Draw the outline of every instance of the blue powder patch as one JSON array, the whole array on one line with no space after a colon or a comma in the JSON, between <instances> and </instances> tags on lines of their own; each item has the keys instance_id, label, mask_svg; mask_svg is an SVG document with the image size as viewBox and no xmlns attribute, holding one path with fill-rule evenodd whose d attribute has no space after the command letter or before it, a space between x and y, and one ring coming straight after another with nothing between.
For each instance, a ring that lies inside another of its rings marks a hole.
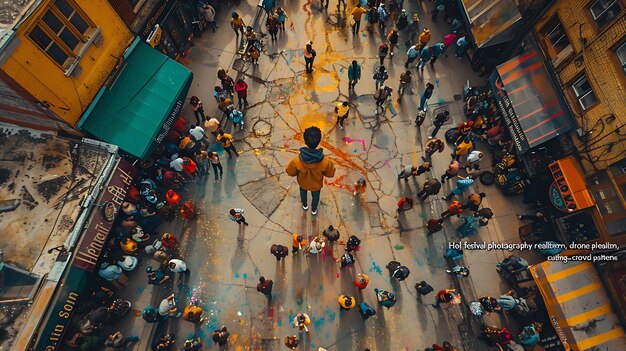
<instances>
[{"instance_id":1,"label":"blue powder patch","mask_svg":"<svg viewBox=\"0 0 626 351\"><path fill-rule=\"evenodd\" d=\"M136 289L136 294L138 295L142 294L145 289L145 286L141 286Z\"/></svg>"},{"instance_id":2,"label":"blue powder patch","mask_svg":"<svg viewBox=\"0 0 626 351\"><path fill-rule=\"evenodd\" d=\"M325 312L328 317L330 321L334 321L336 317L336 312L335 312L330 309L326 309L326 311Z\"/></svg>"},{"instance_id":3,"label":"blue powder patch","mask_svg":"<svg viewBox=\"0 0 626 351\"><path fill-rule=\"evenodd\" d=\"M375 272L382 276L382 270L380 266L375 263L373 256L372 258L370 254L371 262L372 265L369 270L371 272Z\"/></svg>"},{"instance_id":4,"label":"blue powder patch","mask_svg":"<svg viewBox=\"0 0 626 351\"><path fill-rule=\"evenodd\" d=\"M247 273L244 273L243 275L243 279L247 279Z\"/></svg>"},{"instance_id":5,"label":"blue powder patch","mask_svg":"<svg viewBox=\"0 0 626 351\"><path fill-rule=\"evenodd\" d=\"M282 320L278 320L277 324L278 324L279 327L282 327L283 323Z\"/></svg>"},{"instance_id":6,"label":"blue powder patch","mask_svg":"<svg viewBox=\"0 0 626 351\"><path fill-rule=\"evenodd\" d=\"M318 318L311 318L312 320L312 322L315 328L320 328L325 322L325 317L322 317Z\"/></svg>"},{"instance_id":7,"label":"blue powder patch","mask_svg":"<svg viewBox=\"0 0 626 351\"><path fill-rule=\"evenodd\" d=\"M240 274L239 273L235 273L234 276L235 278L239 278L240 276Z\"/></svg>"}]
</instances>

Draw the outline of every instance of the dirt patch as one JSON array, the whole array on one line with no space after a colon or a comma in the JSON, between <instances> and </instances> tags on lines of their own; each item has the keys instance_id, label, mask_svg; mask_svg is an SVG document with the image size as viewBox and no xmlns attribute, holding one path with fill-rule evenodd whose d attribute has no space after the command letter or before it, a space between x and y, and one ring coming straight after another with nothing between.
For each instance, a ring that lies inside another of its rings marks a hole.
<instances>
[{"instance_id":1,"label":"dirt patch","mask_svg":"<svg viewBox=\"0 0 626 351\"><path fill-rule=\"evenodd\" d=\"M59 155L53 155L47 154L43 156L42 160L42 164L46 171L47 170L48 170L57 166L58 166L59 161L63 160L64 157Z\"/></svg>"},{"instance_id":2,"label":"dirt patch","mask_svg":"<svg viewBox=\"0 0 626 351\"><path fill-rule=\"evenodd\" d=\"M74 219L67 215L63 215L57 227L56 232L69 232L69 230L73 227L75 223Z\"/></svg>"},{"instance_id":3,"label":"dirt patch","mask_svg":"<svg viewBox=\"0 0 626 351\"><path fill-rule=\"evenodd\" d=\"M30 210L34 209L39 204L34 198L31 193L27 190L25 186L22 186L20 194L21 200L22 198L22 203Z\"/></svg>"},{"instance_id":4,"label":"dirt patch","mask_svg":"<svg viewBox=\"0 0 626 351\"><path fill-rule=\"evenodd\" d=\"M37 190L40 195L48 202L53 196L57 195L60 190L68 181L66 177L60 176L59 177L42 182L37 185Z\"/></svg>"},{"instance_id":5,"label":"dirt patch","mask_svg":"<svg viewBox=\"0 0 626 351\"><path fill-rule=\"evenodd\" d=\"M0 186L7 182L10 179L11 175L11 171L8 169L4 168L0 168Z\"/></svg>"}]
</instances>

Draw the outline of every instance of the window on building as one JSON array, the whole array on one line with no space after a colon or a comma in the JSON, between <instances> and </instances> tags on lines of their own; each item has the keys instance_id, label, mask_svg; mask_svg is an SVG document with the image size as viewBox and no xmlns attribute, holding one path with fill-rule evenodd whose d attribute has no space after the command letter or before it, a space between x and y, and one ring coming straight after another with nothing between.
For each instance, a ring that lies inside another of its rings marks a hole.
<instances>
[{"instance_id":1,"label":"window on building","mask_svg":"<svg viewBox=\"0 0 626 351\"><path fill-rule=\"evenodd\" d=\"M540 32L549 55L555 68L573 53L573 49L565 31L558 17L555 16L546 23Z\"/></svg>"},{"instance_id":2,"label":"window on building","mask_svg":"<svg viewBox=\"0 0 626 351\"><path fill-rule=\"evenodd\" d=\"M588 80L585 74L571 85L572 90L582 109L586 110L597 103L598 101Z\"/></svg>"},{"instance_id":3,"label":"window on building","mask_svg":"<svg viewBox=\"0 0 626 351\"><path fill-rule=\"evenodd\" d=\"M71 0L55 0L29 33L29 37L52 59L63 68L67 69L78 54L83 45L89 41L89 32L95 27L84 15L80 13L75 3Z\"/></svg>"},{"instance_id":4,"label":"window on building","mask_svg":"<svg viewBox=\"0 0 626 351\"><path fill-rule=\"evenodd\" d=\"M623 44L616 49L616 54L618 58L621 67L624 73L626 74L626 42L623 43Z\"/></svg>"},{"instance_id":5,"label":"window on building","mask_svg":"<svg viewBox=\"0 0 626 351\"><path fill-rule=\"evenodd\" d=\"M606 172L601 172L586 179L590 191L595 200L605 225L610 235L615 236L621 235L626 233L626 210L623 205L622 200L619 195L618 191L623 191L619 183L619 177L615 177L616 184L615 185ZM613 167L611 167L611 172L613 172ZM623 179L625 185L626 179Z\"/></svg>"},{"instance_id":6,"label":"window on building","mask_svg":"<svg viewBox=\"0 0 626 351\"><path fill-rule=\"evenodd\" d=\"M620 0L597 0L592 3L589 9L595 21L598 28L602 28L614 19L619 13L621 9Z\"/></svg>"}]
</instances>

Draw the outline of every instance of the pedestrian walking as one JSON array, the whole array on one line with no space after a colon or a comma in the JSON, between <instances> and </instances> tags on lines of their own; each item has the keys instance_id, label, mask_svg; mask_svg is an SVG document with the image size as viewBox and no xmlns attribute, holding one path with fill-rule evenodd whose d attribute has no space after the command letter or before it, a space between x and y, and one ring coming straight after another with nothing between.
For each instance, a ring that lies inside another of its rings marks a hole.
<instances>
[{"instance_id":1,"label":"pedestrian walking","mask_svg":"<svg viewBox=\"0 0 626 351\"><path fill-rule=\"evenodd\" d=\"M421 191L415 195L420 199L418 200L423 201L429 196L438 194L441 188L441 183L436 179L428 179L430 180L426 180Z\"/></svg>"},{"instance_id":2,"label":"pedestrian walking","mask_svg":"<svg viewBox=\"0 0 626 351\"><path fill-rule=\"evenodd\" d=\"M366 16L368 20L368 24L367 29L369 31L373 30L374 27L379 20L379 16L377 7L376 7L374 3L369 9Z\"/></svg>"},{"instance_id":3,"label":"pedestrian walking","mask_svg":"<svg viewBox=\"0 0 626 351\"><path fill-rule=\"evenodd\" d=\"M149 266L146 269L146 271L148 279L148 284L153 285L160 285L164 283L166 281L170 279L170 275L166 275L164 271L160 269L154 270L153 267Z\"/></svg>"},{"instance_id":4,"label":"pedestrian walking","mask_svg":"<svg viewBox=\"0 0 626 351\"><path fill-rule=\"evenodd\" d=\"M456 200L453 200L448 206L446 210L442 213L441 214L441 218L444 219L454 216L460 217L460 215L463 211L463 208L460 202Z\"/></svg>"},{"instance_id":5,"label":"pedestrian walking","mask_svg":"<svg viewBox=\"0 0 626 351\"><path fill-rule=\"evenodd\" d=\"M284 32L285 30L285 25L286 19L289 17L285 14L287 13L280 7L278 7L276 11L277 20L279 24L279 29Z\"/></svg>"},{"instance_id":6,"label":"pedestrian walking","mask_svg":"<svg viewBox=\"0 0 626 351\"><path fill-rule=\"evenodd\" d=\"M232 157L231 152L233 152L235 156L235 157L239 157L239 154L235 147L233 143L233 136L223 131L218 132L217 141L220 142L224 149L227 153L230 160Z\"/></svg>"},{"instance_id":7,"label":"pedestrian walking","mask_svg":"<svg viewBox=\"0 0 626 351\"><path fill-rule=\"evenodd\" d=\"M436 22L438 17L439 12L444 11L445 7L444 2L444 0L434 0L434 9L432 13L432 17L431 18L433 22Z\"/></svg>"},{"instance_id":8,"label":"pedestrian walking","mask_svg":"<svg viewBox=\"0 0 626 351\"><path fill-rule=\"evenodd\" d=\"M455 44L457 40L458 34L456 33L450 33L445 36L444 37L443 42L444 46L443 49L443 53L447 59L448 55L447 52L448 48Z\"/></svg>"},{"instance_id":9,"label":"pedestrian walking","mask_svg":"<svg viewBox=\"0 0 626 351\"><path fill-rule=\"evenodd\" d=\"M375 309L371 306L364 302L360 302L358 306L359 308L359 312L363 320L366 320L375 315L376 313Z\"/></svg>"},{"instance_id":10,"label":"pedestrian walking","mask_svg":"<svg viewBox=\"0 0 626 351\"><path fill-rule=\"evenodd\" d=\"M404 9L402 9L397 19L396 23L396 27L398 31L402 31L407 28L409 24L407 11Z\"/></svg>"},{"instance_id":11,"label":"pedestrian walking","mask_svg":"<svg viewBox=\"0 0 626 351\"><path fill-rule=\"evenodd\" d=\"M245 24L239 14L235 12L233 12L231 16L231 26L234 31L236 35L237 41L237 45L239 45L239 32L241 32L243 38L244 34L244 30Z\"/></svg>"},{"instance_id":12,"label":"pedestrian walking","mask_svg":"<svg viewBox=\"0 0 626 351\"><path fill-rule=\"evenodd\" d=\"M445 342L441 346L437 344L433 344L432 347L433 351L456 351L458 350L447 341L443 341Z\"/></svg>"},{"instance_id":13,"label":"pedestrian walking","mask_svg":"<svg viewBox=\"0 0 626 351\"><path fill-rule=\"evenodd\" d=\"M398 31L394 30L392 30L388 33L387 38L388 43L389 41L389 50L390 58L393 58L394 54L394 49L398 44L399 39L399 35ZM382 66L382 61L381 64Z\"/></svg>"},{"instance_id":14,"label":"pedestrian walking","mask_svg":"<svg viewBox=\"0 0 626 351\"><path fill-rule=\"evenodd\" d=\"M445 45L441 42L439 42L431 46L432 50L432 57L430 61L430 66L433 67L439 56L443 53L445 49Z\"/></svg>"},{"instance_id":15,"label":"pedestrian walking","mask_svg":"<svg viewBox=\"0 0 626 351\"><path fill-rule=\"evenodd\" d=\"M311 320L309 315L301 312L296 315L293 322L293 327L297 328L299 332L309 332L308 325L312 324L311 323Z\"/></svg>"},{"instance_id":16,"label":"pedestrian walking","mask_svg":"<svg viewBox=\"0 0 626 351\"><path fill-rule=\"evenodd\" d=\"M222 96L221 98L220 96L220 101L218 104L218 108L222 113L222 118L224 117L228 117L230 113L234 108L234 105L232 100L230 97L226 97Z\"/></svg>"},{"instance_id":17,"label":"pedestrian walking","mask_svg":"<svg viewBox=\"0 0 626 351\"><path fill-rule=\"evenodd\" d=\"M259 282L257 285L256 290L264 294L268 299L270 302L272 299L272 295L273 281L265 278L266 277L262 276L259 278Z\"/></svg>"},{"instance_id":18,"label":"pedestrian walking","mask_svg":"<svg viewBox=\"0 0 626 351\"><path fill-rule=\"evenodd\" d=\"M439 152L439 153L443 152L445 148L445 144L442 140L437 138L433 138L428 141L425 145L424 150L426 154L426 157L429 161L435 152Z\"/></svg>"},{"instance_id":19,"label":"pedestrian walking","mask_svg":"<svg viewBox=\"0 0 626 351\"><path fill-rule=\"evenodd\" d=\"M397 206L397 212L404 212L409 210L413 208L414 204L414 202L412 198L403 197L398 201Z\"/></svg>"},{"instance_id":20,"label":"pedestrian walking","mask_svg":"<svg viewBox=\"0 0 626 351\"><path fill-rule=\"evenodd\" d=\"M194 112L195 117L198 125L202 124L200 123L205 120L205 117L202 103L200 99L196 96L192 96L190 99L190 104Z\"/></svg>"},{"instance_id":21,"label":"pedestrian walking","mask_svg":"<svg viewBox=\"0 0 626 351\"><path fill-rule=\"evenodd\" d=\"M217 152L212 152L209 158L212 167L215 175L215 183L223 178L223 168L221 164L220 158Z\"/></svg>"},{"instance_id":22,"label":"pedestrian walking","mask_svg":"<svg viewBox=\"0 0 626 351\"><path fill-rule=\"evenodd\" d=\"M287 257L289 251L287 247L279 244L273 244L270 249L270 253L275 256L277 261L279 261L283 258Z\"/></svg>"},{"instance_id":23,"label":"pedestrian walking","mask_svg":"<svg viewBox=\"0 0 626 351\"><path fill-rule=\"evenodd\" d=\"M431 32L428 28L424 28L420 34L418 38L419 50L421 55L422 50L426 47L431 38Z\"/></svg>"},{"instance_id":24,"label":"pedestrian walking","mask_svg":"<svg viewBox=\"0 0 626 351\"><path fill-rule=\"evenodd\" d=\"M187 274L190 272L185 262L179 259L170 259L167 264L170 270L174 273L183 273Z\"/></svg>"},{"instance_id":25,"label":"pedestrian walking","mask_svg":"<svg viewBox=\"0 0 626 351\"><path fill-rule=\"evenodd\" d=\"M378 55L381 67L383 66L384 62L385 59L388 54L389 50L389 45L385 43L381 43L378 48Z\"/></svg>"},{"instance_id":26,"label":"pedestrian walking","mask_svg":"<svg viewBox=\"0 0 626 351\"><path fill-rule=\"evenodd\" d=\"M389 271L390 275L391 278L395 278L399 281L403 281L404 280L409 276L410 272L409 268L396 261L390 261L386 266L386 267Z\"/></svg>"},{"instance_id":27,"label":"pedestrian walking","mask_svg":"<svg viewBox=\"0 0 626 351\"><path fill-rule=\"evenodd\" d=\"M296 233L292 234L292 254L296 254L298 252L306 246L308 242L307 241L303 236Z\"/></svg>"},{"instance_id":28,"label":"pedestrian walking","mask_svg":"<svg viewBox=\"0 0 626 351\"><path fill-rule=\"evenodd\" d=\"M191 158L187 157L183 157L183 162L182 166L183 168L183 173L189 178L195 178L197 175L197 165Z\"/></svg>"},{"instance_id":29,"label":"pedestrian walking","mask_svg":"<svg viewBox=\"0 0 626 351\"><path fill-rule=\"evenodd\" d=\"M339 12L341 4L343 3L344 7L344 12L346 9L346 4L345 0L338 0L337 9Z\"/></svg>"},{"instance_id":30,"label":"pedestrian walking","mask_svg":"<svg viewBox=\"0 0 626 351\"><path fill-rule=\"evenodd\" d=\"M198 167L198 172L200 176L208 175L209 174L209 170L208 166L209 162L209 156L206 150L197 150L195 154L194 160L196 163Z\"/></svg>"},{"instance_id":31,"label":"pedestrian walking","mask_svg":"<svg viewBox=\"0 0 626 351\"><path fill-rule=\"evenodd\" d=\"M459 160L462 156L467 155L469 154L473 147L473 143L469 137L468 137L462 140L462 142L458 144L452 157L457 160Z\"/></svg>"},{"instance_id":32,"label":"pedestrian walking","mask_svg":"<svg viewBox=\"0 0 626 351\"><path fill-rule=\"evenodd\" d=\"M325 239L322 237L317 236L315 237L314 237L310 244L309 248L309 252L313 254L317 254L324 251L326 244Z\"/></svg>"},{"instance_id":33,"label":"pedestrian walking","mask_svg":"<svg viewBox=\"0 0 626 351\"><path fill-rule=\"evenodd\" d=\"M405 44L408 47L413 46L411 45L417 44L416 37L418 37L418 33L420 33L419 28L420 27L419 23L420 23L418 14L414 13L412 16L412 22L408 25L407 30L409 34L409 37Z\"/></svg>"},{"instance_id":34,"label":"pedestrian walking","mask_svg":"<svg viewBox=\"0 0 626 351\"><path fill-rule=\"evenodd\" d=\"M222 328L213 331L212 335L212 339L214 343L220 345L218 346L223 346L227 344L230 334L225 326L220 327Z\"/></svg>"},{"instance_id":35,"label":"pedestrian walking","mask_svg":"<svg viewBox=\"0 0 626 351\"><path fill-rule=\"evenodd\" d=\"M339 296L338 301L340 311L348 311L353 308L356 307L356 300L354 297L347 295L344 294Z\"/></svg>"},{"instance_id":36,"label":"pedestrian walking","mask_svg":"<svg viewBox=\"0 0 626 351\"><path fill-rule=\"evenodd\" d=\"M349 86L349 90L354 90L354 88L358 82L361 78L361 67L357 62L356 60L353 60L351 64L348 69Z\"/></svg>"},{"instance_id":37,"label":"pedestrian walking","mask_svg":"<svg viewBox=\"0 0 626 351\"><path fill-rule=\"evenodd\" d=\"M417 283L416 283L415 287L417 291L420 296L424 296L434 291L433 287L425 281L422 280L421 282Z\"/></svg>"},{"instance_id":38,"label":"pedestrian walking","mask_svg":"<svg viewBox=\"0 0 626 351\"><path fill-rule=\"evenodd\" d=\"M416 67L423 75L424 68L427 61L428 62L432 57L432 55L433 49L426 45L420 51L420 57Z\"/></svg>"},{"instance_id":39,"label":"pedestrian walking","mask_svg":"<svg viewBox=\"0 0 626 351\"><path fill-rule=\"evenodd\" d=\"M366 288L369 283L369 278L366 274L360 273L357 276L356 280L352 283L360 290L362 290Z\"/></svg>"},{"instance_id":40,"label":"pedestrian walking","mask_svg":"<svg viewBox=\"0 0 626 351\"><path fill-rule=\"evenodd\" d=\"M444 289L437 292L435 304L433 305L435 308L439 308L441 303L450 303L455 297L455 295L456 289Z\"/></svg>"},{"instance_id":41,"label":"pedestrian walking","mask_svg":"<svg viewBox=\"0 0 626 351\"><path fill-rule=\"evenodd\" d=\"M377 67L375 71L374 70L373 78L376 83L374 88L378 90L380 86L382 86L388 78L388 73L385 67L381 65L381 66Z\"/></svg>"},{"instance_id":42,"label":"pedestrian walking","mask_svg":"<svg viewBox=\"0 0 626 351\"><path fill-rule=\"evenodd\" d=\"M468 42L465 36L463 34L456 42L457 47L456 48L455 57L461 60L465 54L465 51L468 44Z\"/></svg>"},{"instance_id":43,"label":"pedestrian walking","mask_svg":"<svg viewBox=\"0 0 626 351\"><path fill-rule=\"evenodd\" d=\"M392 307L396 304L397 300L394 294L388 291L376 288L374 290L376 294L377 300L382 306L387 308L388 309Z\"/></svg>"},{"instance_id":44,"label":"pedestrian walking","mask_svg":"<svg viewBox=\"0 0 626 351\"><path fill-rule=\"evenodd\" d=\"M296 350L299 344L299 341L296 335L291 335L293 336L286 336L284 340L284 343L287 348L291 350ZM327 2L328 5L328 0L326 0ZM322 0L322 4L323 2L323 0ZM327 4L326 7L328 6Z\"/></svg>"},{"instance_id":45,"label":"pedestrian walking","mask_svg":"<svg viewBox=\"0 0 626 351\"><path fill-rule=\"evenodd\" d=\"M205 321L207 319L202 317L203 309L195 304L196 303L191 303L185 307L183 311L182 319L189 322L196 324L200 324Z\"/></svg>"},{"instance_id":46,"label":"pedestrian walking","mask_svg":"<svg viewBox=\"0 0 626 351\"><path fill-rule=\"evenodd\" d=\"M222 88L219 86L215 86L214 89L213 95L216 102L218 105L221 101L221 97L226 97L227 93L228 92L224 92Z\"/></svg>"},{"instance_id":47,"label":"pedestrian walking","mask_svg":"<svg viewBox=\"0 0 626 351\"><path fill-rule=\"evenodd\" d=\"M339 239L340 235L339 231L336 229L331 225L329 225L328 228L323 231L322 235L331 243L335 242Z\"/></svg>"},{"instance_id":48,"label":"pedestrian walking","mask_svg":"<svg viewBox=\"0 0 626 351\"><path fill-rule=\"evenodd\" d=\"M290 176L297 177L297 181L300 188L300 195L302 206L305 211L308 209L307 192L311 192L312 201L311 204L312 216L317 214L320 192L323 185L323 181L325 177L332 178L335 174L335 170L334 163L329 159L324 157L323 150L317 148L321 140L321 130L315 126L306 128L303 135L306 147L300 148L300 155L291 160L286 169L286 173Z\"/></svg>"},{"instance_id":49,"label":"pedestrian walking","mask_svg":"<svg viewBox=\"0 0 626 351\"><path fill-rule=\"evenodd\" d=\"M483 154L482 152L477 150L473 150L468 154L467 159L467 163L465 168L472 168L479 169L479 163L482 159L484 155Z\"/></svg>"},{"instance_id":50,"label":"pedestrian walking","mask_svg":"<svg viewBox=\"0 0 626 351\"><path fill-rule=\"evenodd\" d=\"M399 96L397 100L399 104L405 92L406 88L410 86L412 78L411 77L411 72L407 70L408 71L406 71L400 75L400 83L398 91Z\"/></svg>"},{"instance_id":51,"label":"pedestrian walking","mask_svg":"<svg viewBox=\"0 0 626 351\"><path fill-rule=\"evenodd\" d=\"M249 47L249 52L252 64L254 65L258 65L258 60L260 56L260 52L258 48L255 46L253 45Z\"/></svg>"},{"instance_id":52,"label":"pedestrian walking","mask_svg":"<svg viewBox=\"0 0 626 351\"><path fill-rule=\"evenodd\" d=\"M469 275L470 272L468 267L456 265L450 270L446 270L446 272L450 274L454 274L457 278L461 278L466 277Z\"/></svg>"},{"instance_id":53,"label":"pedestrian walking","mask_svg":"<svg viewBox=\"0 0 626 351\"><path fill-rule=\"evenodd\" d=\"M349 253L346 253L342 255L340 259L340 268L350 267L353 266L354 262L354 257L353 255Z\"/></svg>"},{"instance_id":54,"label":"pedestrian walking","mask_svg":"<svg viewBox=\"0 0 626 351\"><path fill-rule=\"evenodd\" d=\"M450 118L450 116L449 111L445 110L445 111L440 112L436 115L435 116L433 122L435 128L429 137L429 139L433 139L436 135L439 130Z\"/></svg>"},{"instance_id":55,"label":"pedestrian walking","mask_svg":"<svg viewBox=\"0 0 626 351\"><path fill-rule=\"evenodd\" d=\"M116 349L122 350L126 348L129 344L138 342L140 337L134 336L130 336L126 337L119 331L118 331L108 336L104 343L104 347L110 347Z\"/></svg>"},{"instance_id":56,"label":"pedestrian walking","mask_svg":"<svg viewBox=\"0 0 626 351\"><path fill-rule=\"evenodd\" d=\"M474 179L471 177L465 177L459 176L457 175L458 178L456 182L456 187L444 198L447 202L448 201L455 195L460 195L472 185L474 184Z\"/></svg>"},{"instance_id":57,"label":"pedestrian walking","mask_svg":"<svg viewBox=\"0 0 626 351\"><path fill-rule=\"evenodd\" d=\"M354 20L354 24L352 27L352 31L355 36L356 36L360 29L360 25L362 17L367 11L363 9L360 2L358 2L355 7L351 12L352 19Z\"/></svg>"},{"instance_id":58,"label":"pedestrian walking","mask_svg":"<svg viewBox=\"0 0 626 351\"><path fill-rule=\"evenodd\" d=\"M429 235L433 234L442 230L443 229L442 222L443 224L443 219L438 219L432 218L428 220L426 227Z\"/></svg>"},{"instance_id":59,"label":"pedestrian walking","mask_svg":"<svg viewBox=\"0 0 626 351\"><path fill-rule=\"evenodd\" d=\"M424 91L422 95L421 96L419 110L426 112L427 108L427 100L431 97L434 90L434 86L431 82L427 83Z\"/></svg>"},{"instance_id":60,"label":"pedestrian walking","mask_svg":"<svg viewBox=\"0 0 626 351\"><path fill-rule=\"evenodd\" d=\"M381 2L378 8L379 27L383 34L385 32L386 24L389 17L389 13L385 7L385 4Z\"/></svg>"},{"instance_id":61,"label":"pedestrian walking","mask_svg":"<svg viewBox=\"0 0 626 351\"><path fill-rule=\"evenodd\" d=\"M197 338L193 338L185 340L183 344L183 349L182 347L181 351L199 351L201 350L203 346L202 341L200 337L195 337ZM157 347L157 351L161 351L158 349Z\"/></svg>"},{"instance_id":62,"label":"pedestrian walking","mask_svg":"<svg viewBox=\"0 0 626 351\"><path fill-rule=\"evenodd\" d=\"M244 108L248 106L247 96L248 84L242 79L238 79L236 83L234 88L237 93L239 106L240 109Z\"/></svg>"},{"instance_id":63,"label":"pedestrian walking","mask_svg":"<svg viewBox=\"0 0 626 351\"><path fill-rule=\"evenodd\" d=\"M316 55L316 51L313 49L312 45L312 41L309 41L305 46L303 52L305 60L305 67L306 73L312 73L313 71L313 63Z\"/></svg>"},{"instance_id":64,"label":"pedestrian walking","mask_svg":"<svg viewBox=\"0 0 626 351\"><path fill-rule=\"evenodd\" d=\"M448 168L445 172L441 177L441 182L447 181L447 180L457 176L459 169L459 163L457 160L453 159L449 165Z\"/></svg>"},{"instance_id":65,"label":"pedestrian walking","mask_svg":"<svg viewBox=\"0 0 626 351\"><path fill-rule=\"evenodd\" d=\"M232 97L234 93L234 87L235 83L232 77L230 77L225 69L219 69L217 73L218 78L220 79L223 90L224 90L228 93L230 97Z\"/></svg>"},{"instance_id":66,"label":"pedestrian walking","mask_svg":"<svg viewBox=\"0 0 626 351\"><path fill-rule=\"evenodd\" d=\"M343 101L345 102L338 103L335 108L335 113L337 114L336 119L337 117L336 126L337 124L342 131L343 129L345 119L347 119L349 114L349 104L347 101Z\"/></svg>"},{"instance_id":67,"label":"pedestrian walking","mask_svg":"<svg viewBox=\"0 0 626 351\"><path fill-rule=\"evenodd\" d=\"M249 223L248 223L243 215L244 211L244 209L238 208L234 208L229 211L229 218L230 220L235 222L240 225L243 224L246 226L249 226Z\"/></svg>"},{"instance_id":68,"label":"pedestrian walking","mask_svg":"<svg viewBox=\"0 0 626 351\"><path fill-rule=\"evenodd\" d=\"M349 252L355 252L359 250L361 241L356 235L351 235L348 239L346 243L346 251Z\"/></svg>"},{"instance_id":69,"label":"pedestrian walking","mask_svg":"<svg viewBox=\"0 0 626 351\"><path fill-rule=\"evenodd\" d=\"M270 36L272 41L277 39L277 35L279 28L279 23L276 15L271 13L269 13L266 20L266 27Z\"/></svg>"},{"instance_id":70,"label":"pedestrian walking","mask_svg":"<svg viewBox=\"0 0 626 351\"><path fill-rule=\"evenodd\" d=\"M407 60L404 64L405 68L409 68L409 64L410 64L416 60L419 56L419 51L417 43L416 45L414 45L410 46L407 52Z\"/></svg>"},{"instance_id":71,"label":"pedestrian walking","mask_svg":"<svg viewBox=\"0 0 626 351\"><path fill-rule=\"evenodd\" d=\"M188 136L189 134L193 139L193 140L196 144L197 150L195 151L198 151L200 146L204 146L205 149L208 149L209 145L209 141L206 139L205 130L200 126L201 124L200 123L196 125L192 125L188 132Z\"/></svg>"},{"instance_id":72,"label":"pedestrian walking","mask_svg":"<svg viewBox=\"0 0 626 351\"><path fill-rule=\"evenodd\" d=\"M215 19L215 9L209 4L204 4L201 9L200 11L208 25L208 27L212 29L212 30L214 34L219 26L216 24Z\"/></svg>"},{"instance_id":73,"label":"pedestrian walking","mask_svg":"<svg viewBox=\"0 0 626 351\"><path fill-rule=\"evenodd\" d=\"M377 90L374 95L374 98L376 102L376 107L375 112L376 116L383 113L385 111L386 107L385 103L386 103L392 92L392 88L383 84L377 89ZM380 111L379 113L379 109L380 107Z\"/></svg>"}]
</instances>

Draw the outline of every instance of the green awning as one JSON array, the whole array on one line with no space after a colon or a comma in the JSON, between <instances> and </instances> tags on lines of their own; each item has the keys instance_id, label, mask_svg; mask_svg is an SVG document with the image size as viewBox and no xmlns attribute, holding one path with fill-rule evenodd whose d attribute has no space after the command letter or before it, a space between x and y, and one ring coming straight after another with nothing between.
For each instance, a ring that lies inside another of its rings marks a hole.
<instances>
[{"instance_id":1,"label":"green awning","mask_svg":"<svg viewBox=\"0 0 626 351\"><path fill-rule=\"evenodd\" d=\"M155 148L163 139L181 110L192 81L192 72L180 64L146 44L137 37L124 54L123 60L107 85L102 87L78 123L78 128L96 138L118 146L128 153L141 159L147 159Z\"/></svg>"}]
</instances>

